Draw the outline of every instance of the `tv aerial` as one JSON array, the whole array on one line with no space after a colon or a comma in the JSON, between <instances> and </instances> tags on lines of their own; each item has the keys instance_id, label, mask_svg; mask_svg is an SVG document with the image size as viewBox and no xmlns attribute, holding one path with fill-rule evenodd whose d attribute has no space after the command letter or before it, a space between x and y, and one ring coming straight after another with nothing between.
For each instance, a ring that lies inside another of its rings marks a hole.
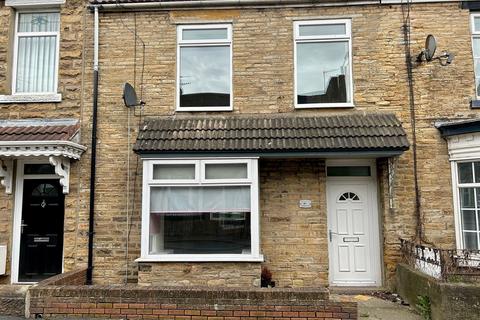
<instances>
[{"instance_id":1,"label":"tv aerial","mask_svg":"<svg viewBox=\"0 0 480 320\"><path fill-rule=\"evenodd\" d=\"M127 108L146 105L144 101L138 99L136 92L133 86L128 83L128 82L123 85L123 97L124 103Z\"/></svg>"},{"instance_id":2,"label":"tv aerial","mask_svg":"<svg viewBox=\"0 0 480 320\"><path fill-rule=\"evenodd\" d=\"M424 61L429 62L433 60L439 60L441 65L445 66L452 63L454 56L453 54L447 51L443 51L441 55L435 57L435 53L437 48L437 44L436 40L434 36L430 34L426 37L425 46L421 53L417 57L417 62L422 62Z\"/></svg>"}]
</instances>

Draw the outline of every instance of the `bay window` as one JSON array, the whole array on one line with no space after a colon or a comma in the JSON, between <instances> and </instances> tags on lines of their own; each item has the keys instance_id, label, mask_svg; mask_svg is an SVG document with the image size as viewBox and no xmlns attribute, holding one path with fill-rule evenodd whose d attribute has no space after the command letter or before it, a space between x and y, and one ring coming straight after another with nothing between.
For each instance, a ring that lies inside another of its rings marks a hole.
<instances>
[{"instance_id":1,"label":"bay window","mask_svg":"<svg viewBox=\"0 0 480 320\"><path fill-rule=\"evenodd\" d=\"M213 111L232 110L232 37L231 25L212 25L178 26L177 47L177 111Z\"/></svg>"},{"instance_id":2,"label":"bay window","mask_svg":"<svg viewBox=\"0 0 480 320\"><path fill-rule=\"evenodd\" d=\"M460 230L457 230L460 234L462 249L469 249L476 250L480 249L480 161L469 161L467 162L457 162L457 179L456 183L457 187L458 204L460 221Z\"/></svg>"},{"instance_id":3,"label":"bay window","mask_svg":"<svg viewBox=\"0 0 480 320\"><path fill-rule=\"evenodd\" d=\"M57 80L59 48L60 12L23 12L21 11L16 14L14 61L12 83L12 94L49 94L56 93L57 89Z\"/></svg>"},{"instance_id":4,"label":"bay window","mask_svg":"<svg viewBox=\"0 0 480 320\"><path fill-rule=\"evenodd\" d=\"M299 21L294 23L295 45L294 49L295 63L295 108L326 107L353 107L353 96L351 52L351 22L348 18L339 20Z\"/></svg>"},{"instance_id":5,"label":"bay window","mask_svg":"<svg viewBox=\"0 0 480 320\"><path fill-rule=\"evenodd\" d=\"M142 259L157 261L261 261L262 257L259 253L258 192L257 159L192 160L144 160L144 185L142 227Z\"/></svg>"}]
</instances>

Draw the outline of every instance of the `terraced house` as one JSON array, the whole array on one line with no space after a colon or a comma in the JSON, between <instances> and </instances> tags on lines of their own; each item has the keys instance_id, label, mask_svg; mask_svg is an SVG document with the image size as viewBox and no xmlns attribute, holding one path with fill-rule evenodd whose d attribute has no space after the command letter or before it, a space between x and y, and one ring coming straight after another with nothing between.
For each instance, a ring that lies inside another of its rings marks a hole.
<instances>
[{"instance_id":1,"label":"terraced house","mask_svg":"<svg viewBox=\"0 0 480 320\"><path fill-rule=\"evenodd\" d=\"M394 287L394 273L401 256L400 237L444 248L479 249L480 237L477 186L479 159L476 58L480 55L477 45L480 22L474 2L444 1L308 1L230 0L184 1L123 0L65 1L8 0L0 4L0 109L0 152L2 181L0 239L5 246L3 283L33 283L62 272L88 266L88 278L95 284L120 284L130 282L146 285L234 287L259 287L262 267L268 268L277 287ZM138 98L133 96L127 82L135 88Z\"/></svg>"}]
</instances>

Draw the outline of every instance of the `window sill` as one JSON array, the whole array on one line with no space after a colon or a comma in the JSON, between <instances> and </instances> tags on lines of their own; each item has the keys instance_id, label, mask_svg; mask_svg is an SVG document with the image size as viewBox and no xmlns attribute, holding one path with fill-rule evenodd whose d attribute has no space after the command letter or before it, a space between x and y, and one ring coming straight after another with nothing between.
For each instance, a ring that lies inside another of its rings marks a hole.
<instances>
[{"instance_id":1,"label":"window sill","mask_svg":"<svg viewBox=\"0 0 480 320\"><path fill-rule=\"evenodd\" d=\"M135 260L135 262L199 262L264 262L264 258L263 255L255 256L247 255L243 256L237 255L181 255L156 255L158 256L141 257Z\"/></svg>"},{"instance_id":2,"label":"window sill","mask_svg":"<svg viewBox=\"0 0 480 320\"><path fill-rule=\"evenodd\" d=\"M48 6L57 5L57 6L65 4L65 0L6 0L5 2L5 6L20 7L44 6Z\"/></svg>"},{"instance_id":3,"label":"window sill","mask_svg":"<svg viewBox=\"0 0 480 320\"><path fill-rule=\"evenodd\" d=\"M323 103L321 104L300 104L302 105L297 104L295 105L295 109L303 109L322 108L353 108L356 106L352 103Z\"/></svg>"},{"instance_id":4,"label":"window sill","mask_svg":"<svg viewBox=\"0 0 480 320\"><path fill-rule=\"evenodd\" d=\"M16 94L14 95L0 95L0 104L23 103L58 103L62 101L62 94L28 94L24 95L20 94Z\"/></svg>"}]
</instances>

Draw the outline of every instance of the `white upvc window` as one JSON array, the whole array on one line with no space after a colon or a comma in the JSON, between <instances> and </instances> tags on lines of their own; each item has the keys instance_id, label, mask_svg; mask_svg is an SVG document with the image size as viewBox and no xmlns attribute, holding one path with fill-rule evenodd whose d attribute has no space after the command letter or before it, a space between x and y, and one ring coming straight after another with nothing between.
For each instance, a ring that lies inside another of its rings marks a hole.
<instances>
[{"instance_id":1,"label":"white upvc window","mask_svg":"<svg viewBox=\"0 0 480 320\"><path fill-rule=\"evenodd\" d=\"M39 94L52 94L57 93L59 50L60 15L58 11L17 11L15 25L14 54L12 81L12 93L20 95Z\"/></svg>"},{"instance_id":2,"label":"white upvc window","mask_svg":"<svg viewBox=\"0 0 480 320\"><path fill-rule=\"evenodd\" d=\"M143 173L142 226L142 244L140 261L264 261L259 249L258 170L257 159L207 159L155 160L145 159Z\"/></svg>"},{"instance_id":3,"label":"white upvc window","mask_svg":"<svg viewBox=\"0 0 480 320\"><path fill-rule=\"evenodd\" d=\"M209 24L207 25L180 25L177 29L177 92L176 107L177 111L227 111L233 109L232 86L232 26L228 24Z\"/></svg>"},{"instance_id":4,"label":"white upvc window","mask_svg":"<svg viewBox=\"0 0 480 320\"><path fill-rule=\"evenodd\" d=\"M351 23L350 19L299 21L294 22L294 63L295 67L294 78L294 102L296 108L339 107L353 107L352 58Z\"/></svg>"},{"instance_id":5,"label":"white upvc window","mask_svg":"<svg viewBox=\"0 0 480 320\"><path fill-rule=\"evenodd\" d=\"M471 14L471 24L472 44L472 48L474 63L475 85L476 97L479 98L480 96L480 14Z\"/></svg>"},{"instance_id":6,"label":"white upvc window","mask_svg":"<svg viewBox=\"0 0 480 320\"><path fill-rule=\"evenodd\" d=\"M476 161L457 161L453 162L454 180L456 204L459 220L457 226L457 235L460 240L460 249L467 249L476 250L480 249L480 160Z\"/></svg>"}]
</instances>

